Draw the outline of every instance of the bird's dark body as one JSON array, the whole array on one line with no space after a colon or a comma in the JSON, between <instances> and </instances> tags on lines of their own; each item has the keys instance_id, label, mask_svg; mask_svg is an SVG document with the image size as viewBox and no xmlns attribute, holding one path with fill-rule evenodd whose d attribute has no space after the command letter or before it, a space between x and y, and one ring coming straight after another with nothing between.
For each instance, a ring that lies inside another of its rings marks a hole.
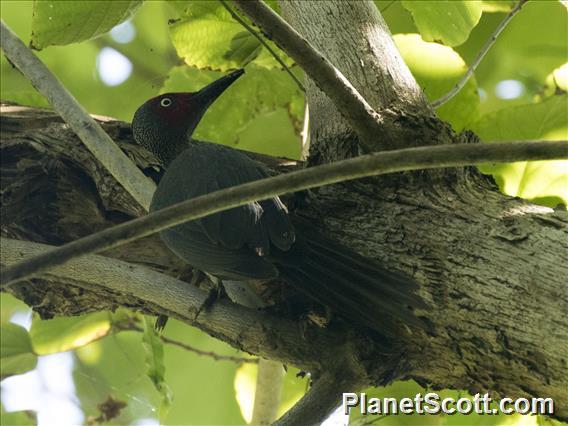
<instances>
[{"instance_id":1,"label":"bird's dark body","mask_svg":"<svg viewBox=\"0 0 568 426\"><path fill-rule=\"evenodd\" d=\"M384 322L393 317L404 318L407 323L420 325L408 306L422 306L412 292L414 285L407 277L389 272L373 261L363 257L313 230L306 221L289 214L279 197L263 201L252 203L162 231L161 236L168 247L182 259L201 270L223 279L239 280L283 278L303 293L360 323L375 329L383 329ZM240 151L214 144L193 141L170 165L161 180L152 201L151 210L158 210L191 198L221 189L264 178L267 174L262 166Z\"/></svg>"},{"instance_id":2,"label":"bird's dark body","mask_svg":"<svg viewBox=\"0 0 568 426\"><path fill-rule=\"evenodd\" d=\"M415 283L406 276L388 271L378 263L362 256L315 231L309 223L289 213L279 197L251 203L162 231L161 236L168 247L188 264L222 279L241 280L257 279L268 280L279 276L302 292L352 321L382 332L398 329L390 324L394 318L417 326L425 326L414 315L410 307L425 307L424 303L414 293ZM163 162L167 170L159 183L151 204L151 212L186 200L221 189L265 178L267 174L262 165L256 162L240 151L211 143L192 141L191 135L210 104L243 74L244 70L238 70L213 82L196 93L168 93L150 99L136 111L132 125L134 136L137 142L151 151Z\"/></svg>"},{"instance_id":3,"label":"bird's dark body","mask_svg":"<svg viewBox=\"0 0 568 426\"><path fill-rule=\"evenodd\" d=\"M271 279L279 275L274 265L265 258L273 247L288 251L294 241L294 231L286 208L278 198L252 203L216 214L163 231L161 235L167 246L178 255L199 269L225 279L241 280L246 279ZM192 141L189 145L170 165L161 180L152 200L151 211L160 209L182 201L242 183L261 179L267 176L263 168L239 151L214 144Z\"/></svg>"}]
</instances>

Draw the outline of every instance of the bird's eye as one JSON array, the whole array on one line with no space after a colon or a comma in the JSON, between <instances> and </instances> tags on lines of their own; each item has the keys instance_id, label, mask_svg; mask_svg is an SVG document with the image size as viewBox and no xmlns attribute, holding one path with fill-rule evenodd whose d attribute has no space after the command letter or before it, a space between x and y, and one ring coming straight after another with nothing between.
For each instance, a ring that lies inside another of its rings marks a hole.
<instances>
[{"instance_id":1,"label":"bird's eye","mask_svg":"<svg viewBox=\"0 0 568 426\"><path fill-rule=\"evenodd\" d=\"M172 100L169 98L164 98L160 101L160 105L163 107L168 107L172 104Z\"/></svg>"}]
</instances>

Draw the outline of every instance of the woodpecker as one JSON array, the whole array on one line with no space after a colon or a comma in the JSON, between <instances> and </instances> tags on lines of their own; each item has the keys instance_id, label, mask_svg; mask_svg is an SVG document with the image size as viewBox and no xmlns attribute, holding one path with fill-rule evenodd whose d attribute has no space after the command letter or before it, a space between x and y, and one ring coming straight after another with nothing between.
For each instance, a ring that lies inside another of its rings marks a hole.
<instances>
[{"instance_id":1,"label":"woodpecker","mask_svg":"<svg viewBox=\"0 0 568 426\"><path fill-rule=\"evenodd\" d=\"M306 219L290 213L278 196L266 200L253 202L164 230L160 234L167 247L188 264L222 280L269 280L279 277L305 295L326 306L347 320L385 334L385 330L393 328L393 320L420 327L425 326L414 314L412 308L425 308L425 304L414 292L416 285L408 276L387 270L377 262L362 256L317 232ZM192 134L210 105L243 74L245 70L237 70L213 82L195 93L166 93L152 98L139 107L134 116L132 126L135 141L150 151L163 163L166 170L158 185L151 203L150 211L156 211L192 198L222 189L265 178L269 175L263 165L253 160L241 151L217 144L193 140Z\"/></svg>"}]
</instances>

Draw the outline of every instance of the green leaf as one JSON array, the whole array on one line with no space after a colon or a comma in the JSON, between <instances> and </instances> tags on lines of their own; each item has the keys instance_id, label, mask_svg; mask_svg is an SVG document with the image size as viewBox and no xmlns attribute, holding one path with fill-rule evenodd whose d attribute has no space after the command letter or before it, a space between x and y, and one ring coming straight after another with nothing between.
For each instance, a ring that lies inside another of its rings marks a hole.
<instances>
[{"instance_id":1,"label":"green leaf","mask_svg":"<svg viewBox=\"0 0 568 426\"><path fill-rule=\"evenodd\" d=\"M349 420L351 426L365 425L390 426L416 425L425 426L435 426L482 425L487 426L503 424L503 419L508 419L512 416L498 415L485 415L474 413L466 415L454 414L456 415L432 414L420 414L419 413L391 415L371 414L362 415L360 411L360 406L351 409ZM398 401L404 398L414 399L417 394L421 394L423 396L432 391L425 389L412 380L407 381L397 381L386 387L374 388L369 388L363 391L366 394L367 402L372 398L394 398ZM456 400L460 398L472 398L466 391L450 390L436 390L435 393L439 395L440 399L449 398ZM496 408L496 405L490 405L491 408Z\"/></svg>"},{"instance_id":2,"label":"green leaf","mask_svg":"<svg viewBox=\"0 0 568 426\"><path fill-rule=\"evenodd\" d=\"M222 20L233 20L230 14L220 2L214 1L190 0L184 1L171 1L169 2L180 15L182 17L195 19L204 17L205 16L216 17Z\"/></svg>"},{"instance_id":3,"label":"green leaf","mask_svg":"<svg viewBox=\"0 0 568 426\"><path fill-rule=\"evenodd\" d=\"M417 81L431 101L438 98L450 90L460 79L467 70L467 66L460 56L452 48L435 43L424 42L418 34L399 34L394 36L394 40L402 55ZM469 122L474 121L478 118L479 102L476 79L472 77L455 97L444 105L437 109L438 116L451 124L456 131L461 131Z\"/></svg>"},{"instance_id":4,"label":"green leaf","mask_svg":"<svg viewBox=\"0 0 568 426\"><path fill-rule=\"evenodd\" d=\"M246 363L241 365L237 368L234 381L235 397L238 403L243 417L247 423L250 423L252 419L257 377L258 373L258 366L254 364Z\"/></svg>"},{"instance_id":5,"label":"green leaf","mask_svg":"<svg viewBox=\"0 0 568 426\"><path fill-rule=\"evenodd\" d=\"M283 67L277 60L271 52L263 46L260 52L256 58L253 62L255 65L259 65L270 69L274 68L283 69ZM293 59L289 57L286 53L279 49L277 45L270 40L265 39L266 43L269 45L272 50L284 63L289 68L295 65L295 63Z\"/></svg>"},{"instance_id":6,"label":"green leaf","mask_svg":"<svg viewBox=\"0 0 568 426\"><path fill-rule=\"evenodd\" d=\"M546 78L545 85L543 92L544 97L556 95L564 94L568 92L568 63L564 63L561 67L557 68Z\"/></svg>"},{"instance_id":7,"label":"green leaf","mask_svg":"<svg viewBox=\"0 0 568 426\"><path fill-rule=\"evenodd\" d=\"M515 6L518 2L518 0L482 0L482 6L483 12L487 12L491 13L496 12L503 12L507 13L511 11Z\"/></svg>"},{"instance_id":8,"label":"green leaf","mask_svg":"<svg viewBox=\"0 0 568 426\"><path fill-rule=\"evenodd\" d=\"M21 105L32 106L43 108L48 108L50 107L49 103L46 98L37 92L32 91L4 90L2 92L2 99L17 103Z\"/></svg>"},{"instance_id":9,"label":"green leaf","mask_svg":"<svg viewBox=\"0 0 568 426\"><path fill-rule=\"evenodd\" d=\"M107 335L110 330L110 324L109 313L105 312L98 312L91 314L84 315L77 317L62 317L46 320L35 319L32 323L30 335L35 351L40 355L44 355L61 352L78 348L86 345Z\"/></svg>"},{"instance_id":10,"label":"green leaf","mask_svg":"<svg viewBox=\"0 0 568 426\"><path fill-rule=\"evenodd\" d=\"M536 95L541 92L544 81L551 71L566 63L567 54L566 42L568 38L567 11L559 1L529 1L523 5L522 9L510 22L475 71L478 86L482 88L485 94L481 107L484 113L497 110L507 106L520 105L531 103ZM492 13L483 14L481 21L474 29L467 42L457 49L467 63L471 63L499 23L503 20L504 14ZM518 80L525 88L516 99L502 99L497 87L504 80Z\"/></svg>"},{"instance_id":11,"label":"green leaf","mask_svg":"<svg viewBox=\"0 0 568 426\"><path fill-rule=\"evenodd\" d=\"M455 0L449 1L417 1L403 0L402 5L412 13L414 21L424 40L439 42L449 46L456 46L462 44L467 40L472 29L476 26L480 19L482 12L482 5L481 1L459 1Z\"/></svg>"},{"instance_id":12,"label":"green leaf","mask_svg":"<svg viewBox=\"0 0 568 426\"><path fill-rule=\"evenodd\" d=\"M171 2L182 18L171 25L170 30L173 43L179 56L183 58L187 65L201 69L210 69L222 71L243 67L252 61L267 68L281 68L281 66L271 53L261 44L259 40L237 21L232 16L218 1L190 1L178 2ZM270 40L265 41L288 66L292 66L293 61ZM248 22L247 17L241 17L244 21Z\"/></svg>"},{"instance_id":13,"label":"green leaf","mask_svg":"<svg viewBox=\"0 0 568 426\"><path fill-rule=\"evenodd\" d=\"M244 363L237 368L234 381L235 397L238 403L243 417L247 423L251 422L256 389L256 383L258 372L258 364ZM299 370L293 367L289 367L284 375L280 401L277 417L279 417L288 411L305 393L307 389L307 379L298 377Z\"/></svg>"},{"instance_id":14,"label":"green leaf","mask_svg":"<svg viewBox=\"0 0 568 426\"><path fill-rule=\"evenodd\" d=\"M118 1L59 1L38 0L34 1L34 9L32 21L32 30L31 47L35 49L40 50L52 45L65 45L85 41L101 35L107 32L115 26L130 18L142 4L142 0Z\"/></svg>"},{"instance_id":15,"label":"green leaf","mask_svg":"<svg viewBox=\"0 0 568 426\"><path fill-rule=\"evenodd\" d=\"M0 376L4 378L11 375L17 374L21 374L34 369L37 363L37 356L33 349L28 331L24 327L10 323L0 325Z\"/></svg>"},{"instance_id":16,"label":"green leaf","mask_svg":"<svg viewBox=\"0 0 568 426\"><path fill-rule=\"evenodd\" d=\"M514 140L568 140L568 95L559 95L547 99L540 103L530 104L506 108L486 115L473 125L472 129L485 141ZM482 172L492 174L496 179L502 191L509 195L521 197L547 204L552 207L561 202L568 204L568 160L547 161L518 162L479 167Z\"/></svg>"},{"instance_id":17,"label":"green leaf","mask_svg":"<svg viewBox=\"0 0 568 426\"><path fill-rule=\"evenodd\" d=\"M142 342L146 355L147 374L158 391L162 395L162 400L159 412L160 423L163 424L172 403L173 397L171 389L165 381L165 375L164 352L163 344L157 332L154 327L154 321L150 318L145 316L144 327L144 332Z\"/></svg>"},{"instance_id":18,"label":"green leaf","mask_svg":"<svg viewBox=\"0 0 568 426\"><path fill-rule=\"evenodd\" d=\"M218 99L209 109L196 131L195 138L215 142L246 150L290 158L299 158L301 149L299 137L296 133L297 127L296 123L302 121L303 115L303 94L295 83L286 72L275 69L270 70L252 63L247 68L245 74L234 83L229 90ZM221 72L203 71L183 66L173 68L161 92L196 91L223 75Z\"/></svg>"},{"instance_id":19,"label":"green leaf","mask_svg":"<svg viewBox=\"0 0 568 426\"><path fill-rule=\"evenodd\" d=\"M35 412L31 411L20 411L6 412L3 405L2 405L0 413L0 424L8 426L32 426L37 424L37 416Z\"/></svg>"},{"instance_id":20,"label":"green leaf","mask_svg":"<svg viewBox=\"0 0 568 426\"><path fill-rule=\"evenodd\" d=\"M231 17L228 11L218 2L199 2L192 1L176 4L176 8L185 18L172 24L170 28L172 41L179 56L183 58L188 65L202 69L211 69L223 71L236 68L240 68L247 64L258 56L262 47L256 38Z\"/></svg>"}]
</instances>

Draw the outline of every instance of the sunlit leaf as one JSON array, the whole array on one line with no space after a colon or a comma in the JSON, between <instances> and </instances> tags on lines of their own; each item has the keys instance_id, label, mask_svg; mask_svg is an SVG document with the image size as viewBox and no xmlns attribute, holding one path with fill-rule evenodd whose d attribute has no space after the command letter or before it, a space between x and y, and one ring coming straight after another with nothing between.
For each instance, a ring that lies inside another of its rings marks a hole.
<instances>
[{"instance_id":1,"label":"sunlit leaf","mask_svg":"<svg viewBox=\"0 0 568 426\"><path fill-rule=\"evenodd\" d=\"M163 423L167 415L172 403L173 395L170 388L165 380L164 350L163 345L154 327L154 322L149 317L145 317L144 328L144 332L142 342L146 355L147 374L158 391L162 395L162 400L159 412L160 421Z\"/></svg>"},{"instance_id":2,"label":"sunlit leaf","mask_svg":"<svg viewBox=\"0 0 568 426\"><path fill-rule=\"evenodd\" d=\"M118 1L59 1L38 0L34 1L34 10L32 22L32 33L31 46L35 49L40 50L52 45L64 45L89 40L107 32L115 26L130 18L133 14L142 4L142 0Z\"/></svg>"},{"instance_id":3,"label":"sunlit leaf","mask_svg":"<svg viewBox=\"0 0 568 426\"><path fill-rule=\"evenodd\" d=\"M540 93L545 79L552 71L565 63L567 58L566 41L568 39L567 10L559 1L528 1L509 23L484 58L475 72L478 86L484 90L484 97L481 107L483 112L495 111L506 106L529 104L536 94ZM473 30L468 41L457 49L466 62L470 63L504 17L503 13L483 14L481 21ZM515 80L521 83L524 87L518 97L504 100L496 89L503 80Z\"/></svg>"},{"instance_id":4,"label":"sunlit leaf","mask_svg":"<svg viewBox=\"0 0 568 426\"><path fill-rule=\"evenodd\" d=\"M243 417L247 423L251 422L252 418L256 385L256 381L258 372L258 366L253 364L242 364L236 371L234 382L235 396Z\"/></svg>"},{"instance_id":5,"label":"sunlit leaf","mask_svg":"<svg viewBox=\"0 0 568 426\"><path fill-rule=\"evenodd\" d=\"M257 57L261 50L260 42L239 24L235 22L218 20L206 17L197 19L185 20L174 23L171 27L172 40L179 56L183 58L188 65L202 69L213 69L223 71L243 67Z\"/></svg>"},{"instance_id":6,"label":"sunlit leaf","mask_svg":"<svg viewBox=\"0 0 568 426\"><path fill-rule=\"evenodd\" d=\"M547 99L540 103L517 106L506 108L482 117L472 128L484 141L515 140L568 140L568 95L559 95ZM507 194L542 202L553 207L560 202L568 203L568 160L556 160L554 161L540 161L508 163L480 167L481 171L494 175L502 190Z\"/></svg>"},{"instance_id":7,"label":"sunlit leaf","mask_svg":"<svg viewBox=\"0 0 568 426\"><path fill-rule=\"evenodd\" d=\"M560 67L554 70L546 79L543 94L545 97L550 96L562 94L568 92L568 63L565 63Z\"/></svg>"},{"instance_id":8,"label":"sunlit leaf","mask_svg":"<svg viewBox=\"0 0 568 426\"><path fill-rule=\"evenodd\" d=\"M419 1L403 0L402 5L412 13L415 22L424 40L439 42L449 46L456 46L461 44L466 41L469 36L470 32L478 23L482 13L482 1L476 1L457 0L447 1Z\"/></svg>"},{"instance_id":9,"label":"sunlit leaf","mask_svg":"<svg viewBox=\"0 0 568 426\"><path fill-rule=\"evenodd\" d=\"M8 426L32 426L37 425L37 417L35 412L31 411L20 411L6 412L3 405L0 412L0 424Z\"/></svg>"},{"instance_id":10,"label":"sunlit leaf","mask_svg":"<svg viewBox=\"0 0 568 426\"><path fill-rule=\"evenodd\" d=\"M172 24L170 28L172 41L179 55L190 66L202 69L213 69L223 71L243 67L258 56L262 48L258 40L240 24L233 19L228 11L218 2L205 2L189 1L180 3L174 2L176 9L185 17Z\"/></svg>"},{"instance_id":11,"label":"sunlit leaf","mask_svg":"<svg viewBox=\"0 0 568 426\"><path fill-rule=\"evenodd\" d=\"M224 71L231 69L243 67L254 60L255 64L270 68L282 68L281 64L275 59L274 55L267 50L254 35L249 32L242 24L236 21L220 2L212 1L181 1L171 2L183 19L173 23L170 28L173 42L179 56L183 58L188 65L202 69L210 69ZM294 62L270 40L262 38L288 67ZM243 21L248 22L247 17L242 17Z\"/></svg>"},{"instance_id":12,"label":"sunlit leaf","mask_svg":"<svg viewBox=\"0 0 568 426\"><path fill-rule=\"evenodd\" d=\"M518 2L518 0L482 0L482 6L483 12L490 12L488 13L497 12L510 12L515 6Z\"/></svg>"},{"instance_id":13,"label":"sunlit leaf","mask_svg":"<svg viewBox=\"0 0 568 426\"><path fill-rule=\"evenodd\" d=\"M130 425L136 423L135 419L144 418L157 418L158 409L162 398L146 374L145 352L141 345L142 333L136 332L120 332L82 347L74 351L75 357L73 375L77 397L86 416L96 417L100 415L99 405L105 401L111 396L115 399L126 401L128 405L120 412L120 416L111 423L117 425Z\"/></svg>"},{"instance_id":14,"label":"sunlit leaf","mask_svg":"<svg viewBox=\"0 0 568 426\"><path fill-rule=\"evenodd\" d=\"M435 43L424 42L418 34L399 34L394 36L395 42L412 73L430 100L435 100L450 90L467 70L467 66L459 55L452 48ZM462 130L470 121L475 121L478 115L479 99L475 78L472 77L455 97L437 110L439 117L451 123L455 130Z\"/></svg>"},{"instance_id":15,"label":"sunlit leaf","mask_svg":"<svg viewBox=\"0 0 568 426\"><path fill-rule=\"evenodd\" d=\"M451 398L455 401L461 398L473 398L466 391L444 390L431 391L423 388L413 381L398 381L388 386L379 388L369 388L363 391L366 395L367 404L373 398L380 398L381 414L361 414L361 405L351 409L349 424L353 426L366 425L391 426L413 425L436 426L450 426L482 424L486 426L498 425L512 416L500 415L481 415L474 412L466 416L458 415L445 415L440 412L436 414L426 414L424 406L435 409L440 407L423 401L421 407L422 413L403 414L399 411L397 415L389 415L384 411L394 409L390 400L385 401L386 408L382 404L382 398L394 399L398 403L404 398L415 400L417 394L424 396L432 391L439 396L439 401L445 398ZM395 404L397 411L401 409L399 404Z\"/></svg>"},{"instance_id":16,"label":"sunlit leaf","mask_svg":"<svg viewBox=\"0 0 568 426\"><path fill-rule=\"evenodd\" d=\"M59 317L47 320L35 319L32 323L30 335L34 349L38 354L43 355L71 350L86 345L107 335L110 329L110 321L108 312L98 312L77 317Z\"/></svg>"},{"instance_id":17,"label":"sunlit leaf","mask_svg":"<svg viewBox=\"0 0 568 426\"><path fill-rule=\"evenodd\" d=\"M295 405L306 392L308 389L309 377L297 376L301 371L293 367L288 367L284 379L280 404L278 411L278 417L280 417Z\"/></svg>"},{"instance_id":18,"label":"sunlit leaf","mask_svg":"<svg viewBox=\"0 0 568 426\"><path fill-rule=\"evenodd\" d=\"M3 378L11 375L24 373L35 368L37 361L37 355L34 353L28 331L24 328L15 324L8 323L0 325L0 376Z\"/></svg>"},{"instance_id":19,"label":"sunlit leaf","mask_svg":"<svg viewBox=\"0 0 568 426\"><path fill-rule=\"evenodd\" d=\"M235 396L244 419L249 423L252 418L258 370L258 365L254 364L242 364L236 371L234 382ZM306 392L308 379L298 377L299 370L290 366L284 375L280 403L278 410L278 418L289 410Z\"/></svg>"},{"instance_id":20,"label":"sunlit leaf","mask_svg":"<svg viewBox=\"0 0 568 426\"><path fill-rule=\"evenodd\" d=\"M270 69L275 68L283 69L284 68L281 64L275 57L264 45L261 51L254 61L254 65L259 65ZM288 68L292 67L294 65L294 61L287 55L275 45L275 43L269 40L264 41L270 46L272 50Z\"/></svg>"}]
</instances>

